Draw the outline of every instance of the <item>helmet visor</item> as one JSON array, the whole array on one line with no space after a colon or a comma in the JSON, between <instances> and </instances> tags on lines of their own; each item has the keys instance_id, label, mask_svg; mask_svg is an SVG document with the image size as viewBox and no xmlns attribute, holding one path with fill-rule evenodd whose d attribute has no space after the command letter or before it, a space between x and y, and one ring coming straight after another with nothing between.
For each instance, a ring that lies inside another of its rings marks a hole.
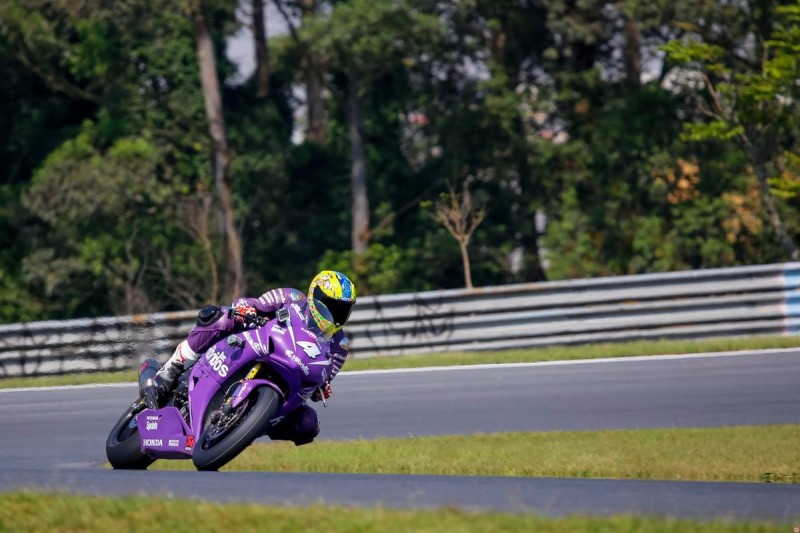
<instances>
[{"instance_id":1,"label":"helmet visor","mask_svg":"<svg viewBox=\"0 0 800 533\"><path fill-rule=\"evenodd\" d=\"M331 314L327 307L319 301L315 300L313 307L309 307L306 317L306 325L315 335L329 340L336 331Z\"/></svg>"},{"instance_id":2,"label":"helmet visor","mask_svg":"<svg viewBox=\"0 0 800 533\"><path fill-rule=\"evenodd\" d=\"M348 320L355 302L353 301L341 300L330 297L324 293L322 289L318 286L314 288L313 293L314 299L322 303L330 311L334 324L338 327L343 326Z\"/></svg>"}]
</instances>

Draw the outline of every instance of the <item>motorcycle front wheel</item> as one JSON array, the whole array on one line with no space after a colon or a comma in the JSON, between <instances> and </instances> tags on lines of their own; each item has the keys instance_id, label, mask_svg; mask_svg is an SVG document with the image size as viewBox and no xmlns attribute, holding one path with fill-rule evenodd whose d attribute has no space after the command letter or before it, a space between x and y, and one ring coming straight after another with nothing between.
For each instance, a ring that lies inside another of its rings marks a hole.
<instances>
[{"instance_id":1,"label":"motorcycle front wheel","mask_svg":"<svg viewBox=\"0 0 800 533\"><path fill-rule=\"evenodd\" d=\"M107 439L106 452L108 460L114 469L131 469L144 470L155 460L142 453L139 432L136 423L136 417L145 407L143 400L139 399L126 411L113 427Z\"/></svg>"},{"instance_id":2,"label":"motorcycle front wheel","mask_svg":"<svg viewBox=\"0 0 800 533\"><path fill-rule=\"evenodd\" d=\"M217 470L232 460L256 439L263 434L269 422L276 414L280 405L280 397L276 391L269 387L264 386L255 390L237 407L229 410L221 409L207 417L207 422L200 437L194 447L192 460L198 470L213 471Z\"/></svg>"}]
</instances>

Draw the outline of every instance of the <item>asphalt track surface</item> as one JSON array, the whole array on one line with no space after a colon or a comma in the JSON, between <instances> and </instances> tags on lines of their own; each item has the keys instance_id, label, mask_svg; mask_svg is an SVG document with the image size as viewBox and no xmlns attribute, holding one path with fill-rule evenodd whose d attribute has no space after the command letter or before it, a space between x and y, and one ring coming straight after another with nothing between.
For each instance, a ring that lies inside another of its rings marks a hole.
<instances>
[{"instance_id":1,"label":"asphalt track surface","mask_svg":"<svg viewBox=\"0 0 800 533\"><path fill-rule=\"evenodd\" d=\"M0 491L24 488L58 490L84 494L132 494L200 498L216 502L243 501L296 505L314 503L411 508L455 506L470 510L499 510L559 516L569 514L607 515L625 513L696 518L766 519L776 521L800 520L800 485L752 483L716 483L656 481L433 476L398 476L249 472L129 472L105 470L104 443L111 426L135 397L136 387L130 383L107 386L0 392ZM566 430L616 428L701 427L751 424L800 423L800 352L786 350L735 355L644 358L626 360L429 369L416 371L343 373L336 379L335 394L327 408L319 407L323 439L340 439L541 430Z\"/></svg>"}]
</instances>

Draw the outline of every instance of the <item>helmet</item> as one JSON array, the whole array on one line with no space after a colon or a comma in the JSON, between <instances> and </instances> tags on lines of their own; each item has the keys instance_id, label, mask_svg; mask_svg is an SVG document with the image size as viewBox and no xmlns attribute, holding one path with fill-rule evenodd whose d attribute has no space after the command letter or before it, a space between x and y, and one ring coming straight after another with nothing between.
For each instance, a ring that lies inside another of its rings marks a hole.
<instances>
[{"instance_id":1,"label":"helmet","mask_svg":"<svg viewBox=\"0 0 800 533\"><path fill-rule=\"evenodd\" d=\"M328 338L340 330L348 320L356 299L356 290L354 285L344 274L335 271L325 270L316 275L311 282L308 293L308 308L311 319L324 334Z\"/></svg>"}]
</instances>

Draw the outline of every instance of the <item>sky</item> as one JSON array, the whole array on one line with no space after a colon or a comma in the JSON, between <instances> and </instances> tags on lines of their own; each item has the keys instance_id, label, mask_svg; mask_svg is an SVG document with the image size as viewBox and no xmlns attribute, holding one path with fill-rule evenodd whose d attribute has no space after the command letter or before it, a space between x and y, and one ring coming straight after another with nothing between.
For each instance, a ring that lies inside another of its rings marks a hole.
<instances>
[{"instance_id":1,"label":"sky","mask_svg":"<svg viewBox=\"0 0 800 533\"><path fill-rule=\"evenodd\" d=\"M252 18L251 14L250 1L240 0L236 18L242 23L241 29L227 40L226 56L238 67L238 75L225 81L230 84L235 85L252 75L255 69L255 50L253 34L249 26ZM267 38L283 35L288 32L288 27L283 17L272 2L266 2L265 17L267 25Z\"/></svg>"}]
</instances>

